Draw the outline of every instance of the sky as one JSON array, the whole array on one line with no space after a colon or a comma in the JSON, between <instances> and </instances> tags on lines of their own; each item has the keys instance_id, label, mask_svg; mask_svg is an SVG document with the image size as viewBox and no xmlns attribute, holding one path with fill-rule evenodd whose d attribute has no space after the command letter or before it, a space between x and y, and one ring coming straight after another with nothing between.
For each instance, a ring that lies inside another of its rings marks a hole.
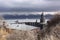
<instances>
[{"instance_id":1,"label":"sky","mask_svg":"<svg viewBox=\"0 0 60 40\"><path fill-rule=\"evenodd\" d=\"M22 12L26 11L27 12L32 12L30 11L35 12L47 11L45 12L49 11L47 12L54 11L59 11L60 9L60 0L0 0L0 12L11 11L11 12L14 11L22 11Z\"/></svg>"}]
</instances>

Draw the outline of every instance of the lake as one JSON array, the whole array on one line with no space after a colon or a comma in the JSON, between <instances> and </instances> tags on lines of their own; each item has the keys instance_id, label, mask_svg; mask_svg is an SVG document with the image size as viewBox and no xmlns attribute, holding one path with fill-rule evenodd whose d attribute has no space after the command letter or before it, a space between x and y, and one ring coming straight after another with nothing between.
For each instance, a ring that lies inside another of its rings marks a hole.
<instances>
[{"instance_id":1,"label":"lake","mask_svg":"<svg viewBox=\"0 0 60 40\"><path fill-rule=\"evenodd\" d=\"M8 19L10 20L5 20L9 26L7 28L15 29L20 30L29 30L37 28L37 27L27 25L23 24L10 24L12 23L16 23L14 22L18 20L20 22L36 22L36 19ZM37 19L37 22L40 22L40 19ZM45 20L45 24L46 22L46 21L49 19ZM18 26L18 27L17 28L17 26Z\"/></svg>"}]
</instances>

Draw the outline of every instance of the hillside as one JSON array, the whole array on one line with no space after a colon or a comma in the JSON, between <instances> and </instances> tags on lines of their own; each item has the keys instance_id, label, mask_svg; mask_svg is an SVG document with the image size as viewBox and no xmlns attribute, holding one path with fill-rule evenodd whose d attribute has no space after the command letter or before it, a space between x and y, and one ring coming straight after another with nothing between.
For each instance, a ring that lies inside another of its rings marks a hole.
<instances>
[{"instance_id":1,"label":"hillside","mask_svg":"<svg viewBox=\"0 0 60 40\"><path fill-rule=\"evenodd\" d=\"M0 31L0 36L0 40L60 40L60 26L58 24L58 26L51 28L50 32L49 33L44 30L44 31L39 30L38 28L36 29L35 29L28 31L19 30L9 29L10 30L6 32L6 30L5 32L6 28L3 32ZM2 30L3 30L3 29L2 28ZM48 31L48 30L47 29L47 31ZM2 36L1 34L2 33Z\"/></svg>"}]
</instances>

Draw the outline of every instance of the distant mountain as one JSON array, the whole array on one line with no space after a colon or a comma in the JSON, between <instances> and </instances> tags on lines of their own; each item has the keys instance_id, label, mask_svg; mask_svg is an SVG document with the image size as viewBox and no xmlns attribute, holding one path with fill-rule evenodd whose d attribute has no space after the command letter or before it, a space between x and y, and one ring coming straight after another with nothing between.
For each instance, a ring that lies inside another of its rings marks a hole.
<instances>
[{"instance_id":1,"label":"distant mountain","mask_svg":"<svg viewBox=\"0 0 60 40\"><path fill-rule=\"evenodd\" d=\"M54 15L49 14L45 15L46 20L47 19L49 19L53 18Z\"/></svg>"},{"instance_id":2,"label":"distant mountain","mask_svg":"<svg viewBox=\"0 0 60 40\"><path fill-rule=\"evenodd\" d=\"M25 18L32 19L40 19L41 15L36 14L38 15L31 14L29 15L4 15L2 16L6 19L27 19ZM49 19L53 17L53 15L49 14L48 14L44 16L46 17L44 18Z\"/></svg>"}]
</instances>

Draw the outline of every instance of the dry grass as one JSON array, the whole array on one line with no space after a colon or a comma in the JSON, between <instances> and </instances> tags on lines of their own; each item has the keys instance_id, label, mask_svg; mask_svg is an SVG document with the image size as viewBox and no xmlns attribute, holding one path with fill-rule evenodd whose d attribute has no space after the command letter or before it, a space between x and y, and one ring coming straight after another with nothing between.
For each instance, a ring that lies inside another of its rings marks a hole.
<instances>
[{"instance_id":1,"label":"dry grass","mask_svg":"<svg viewBox=\"0 0 60 40\"><path fill-rule=\"evenodd\" d=\"M45 31L46 32L42 31L36 31L39 29L35 30L28 31L18 30L12 30L11 33L9 33L5 31L4 30L1 36L0 34L0 40L60 40L60 26L55 26L57 27L51 28L51 31L49 33ZM1 33L1 32L0 31L0 33Z\"/></svg>"}]
</instances>

